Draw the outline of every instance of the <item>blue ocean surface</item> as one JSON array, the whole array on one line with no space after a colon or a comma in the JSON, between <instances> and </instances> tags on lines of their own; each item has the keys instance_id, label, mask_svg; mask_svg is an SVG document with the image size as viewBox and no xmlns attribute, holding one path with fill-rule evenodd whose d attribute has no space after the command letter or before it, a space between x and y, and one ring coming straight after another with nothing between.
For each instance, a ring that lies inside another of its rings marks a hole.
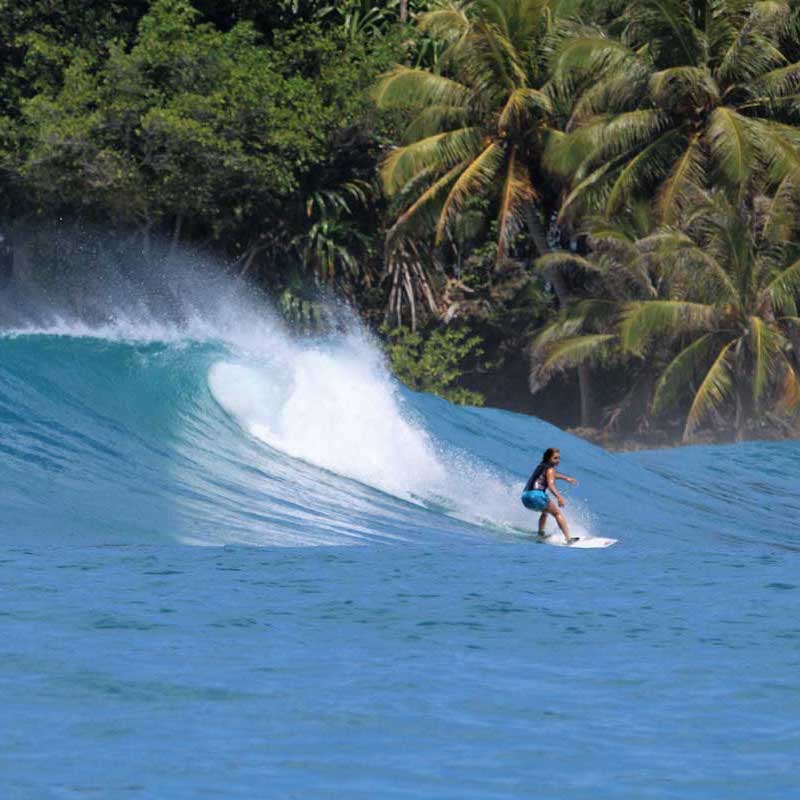
<instances>
[{"instance_id":1,"label":"blue ocean surface","mask_svg":"<svg viewBox=\"0 0 800 800\"><path fill-rule=\"evenodd\" d=\"M8 328L0 341L0 793L3 798L487 798L800 798L800 498L800 443L761 443L610 454L536 419L490 409L463 408L397 387L372 342L356 330L321 340L295 340L268 316L251 310L162 326L118 319L82 325L62 318ZM612 548L584 550L538 545L531 535L537 519L518 502L523 483L545 447L561 447L563 470L581 482L567 491L569 517L578 535L619 539Z\"/></svg>"}]
</instances>

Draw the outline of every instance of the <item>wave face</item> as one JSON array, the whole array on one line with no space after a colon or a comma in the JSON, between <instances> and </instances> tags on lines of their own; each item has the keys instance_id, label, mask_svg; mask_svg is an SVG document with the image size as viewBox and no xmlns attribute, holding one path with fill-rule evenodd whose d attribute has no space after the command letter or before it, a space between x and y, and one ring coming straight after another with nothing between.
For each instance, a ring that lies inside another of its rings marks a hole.
<instances>
[{"instance_id":1,"label":"wave face","mask_svg":"<svg viewBox=\"0 0 800 800\"><path fill-rule=\"evenodd\" d=\"M439 399L404 391L390 377L376 347L357 331L318 341L295 340L264 313L240 316L236 328L220 329L219 321L169 328L127 320L95 328L65 322L49 329L17 330L0 338L0 442L5 505L1 535L13 542L23 528L41 540L94 543L175 541L194 544L307 545L389 541L436 541L446 537L511 537L531 530L536 520L518 503L521 485L545 446L562 447L564 470L581 478L581 487L571 491L570 515L578 532L621 538L626 545L657 544L659 537L678 538L695 547L710 533L766 543L800 545L798 534L785 526L800 513L797 494L789 489L800 463L797 443L752 443L731 447L701 447L623 455L608 453L535 419L490 409L457 408Z\"/></svg>"}]
</instances>

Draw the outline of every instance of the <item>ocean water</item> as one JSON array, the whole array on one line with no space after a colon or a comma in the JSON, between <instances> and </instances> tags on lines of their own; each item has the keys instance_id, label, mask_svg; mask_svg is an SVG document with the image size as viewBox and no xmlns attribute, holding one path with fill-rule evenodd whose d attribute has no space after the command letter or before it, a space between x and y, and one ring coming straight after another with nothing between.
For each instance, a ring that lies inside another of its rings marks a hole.
<instances>
[{"instance_id":1,"label":"ocean water","mask_svg":"<svg viewBox=\"0 0 800 800\"><path fill-rule=\"evenodd\" d=\"M262 306L233 292L203 311L186 304L177 315L114 297L103 302L116 313L85 318L30 301L0 339L0 797L5 798L559 798L800 798L800 499L800 443L756 443L628 454L610 454L538 420L497 410L463 408L404 390L391 380L375 346L354 326L324 340L293 339ZM530 535L537 520L519 502L521 487L545 446L561 447L563 469L581 482L567 491L569 516L578 534L619 539L610 549L579 550L538 545Z\"/></svg>"}]
</instances>

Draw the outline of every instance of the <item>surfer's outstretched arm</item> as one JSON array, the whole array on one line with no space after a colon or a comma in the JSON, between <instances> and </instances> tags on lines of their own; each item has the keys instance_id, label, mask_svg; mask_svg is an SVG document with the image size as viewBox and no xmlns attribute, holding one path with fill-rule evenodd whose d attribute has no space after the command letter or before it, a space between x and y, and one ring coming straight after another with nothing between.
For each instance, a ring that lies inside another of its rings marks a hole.
<instances>
[{"instance_id":1,"label":"surfer's outstretched arm","mask_svg":"<svg viewBox=\"0 0 800 800\"><path fill-rule=\"evenodd\" d=\"M562 480L574 486L578 484L577 480L567 475L556 472L555 477L556 480Z\"/></svg>"}]
</instances>

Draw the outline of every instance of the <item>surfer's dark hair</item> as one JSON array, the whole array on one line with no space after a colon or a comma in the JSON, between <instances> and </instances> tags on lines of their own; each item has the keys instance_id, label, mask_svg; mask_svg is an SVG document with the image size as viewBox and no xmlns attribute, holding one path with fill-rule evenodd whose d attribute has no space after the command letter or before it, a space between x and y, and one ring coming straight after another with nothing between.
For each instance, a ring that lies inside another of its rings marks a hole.
<instances>
[{"instance_id":1,"label":"surfer's dark hair","mask_svg":"<svg viewBox=\"0 0 800 800\"><path fill-rule=\"evenodd\" d=\"M558 448L549 448L544 451L543 458L543 462L549 462L552 458L555 453L559 452Z\"/></svg>"}]
</instances>

